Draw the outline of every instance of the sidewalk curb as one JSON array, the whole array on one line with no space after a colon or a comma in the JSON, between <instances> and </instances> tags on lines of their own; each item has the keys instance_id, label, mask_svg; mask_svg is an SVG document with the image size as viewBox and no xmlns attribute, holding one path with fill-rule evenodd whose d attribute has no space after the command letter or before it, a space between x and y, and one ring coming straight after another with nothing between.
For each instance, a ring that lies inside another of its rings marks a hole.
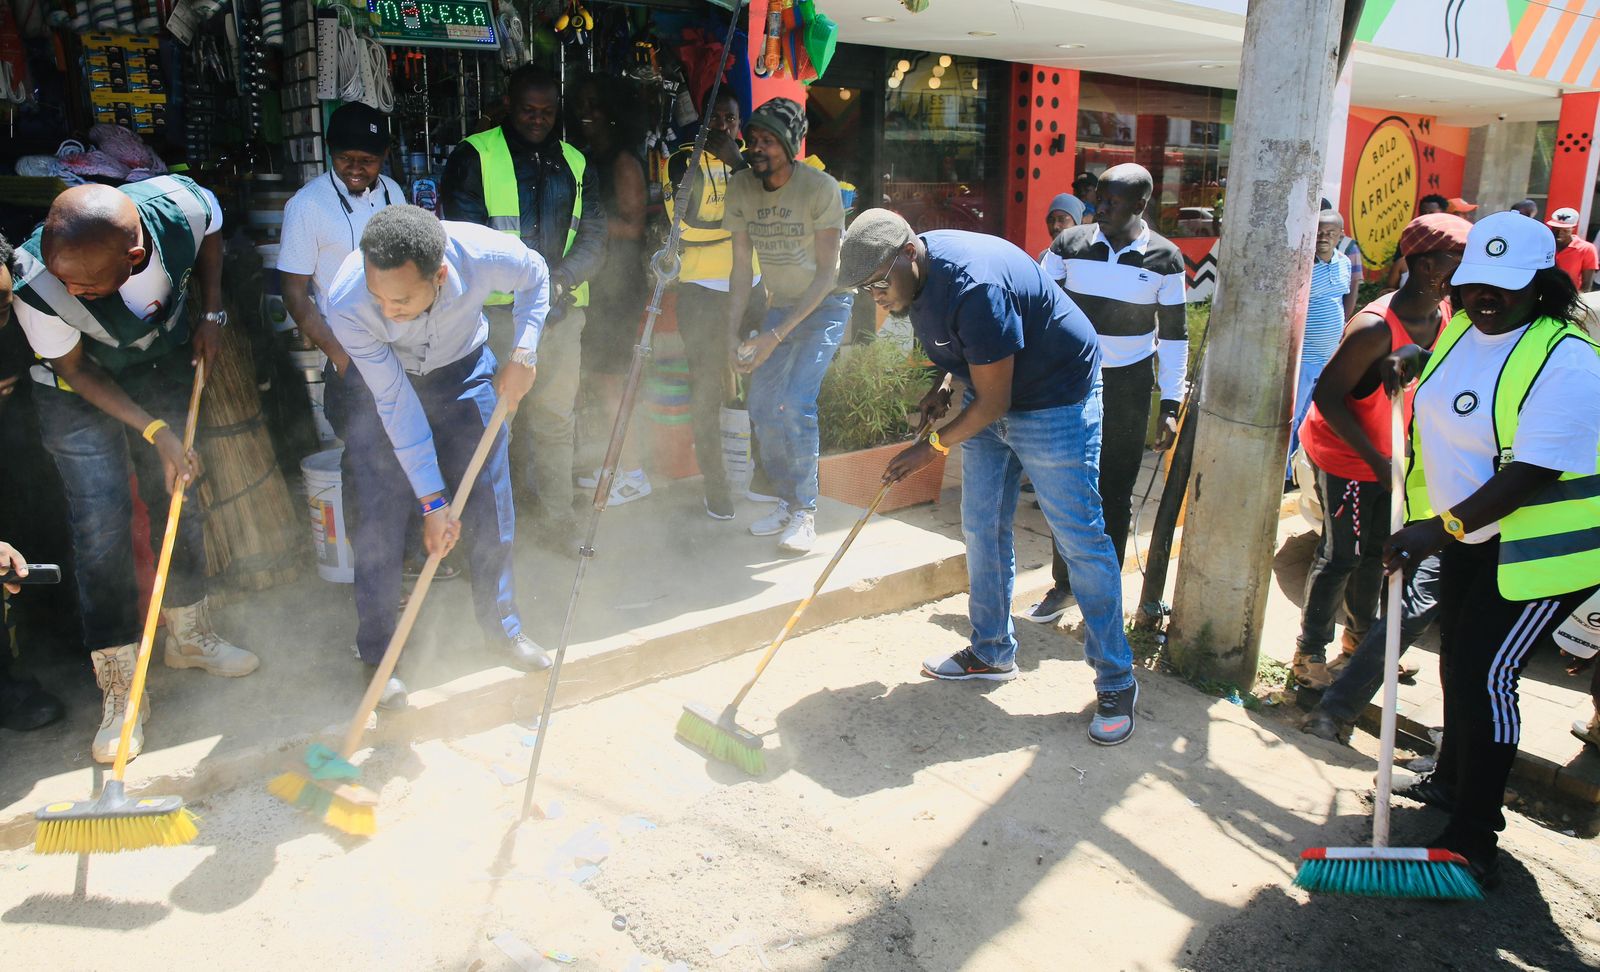
<instances>
[{"instance_id":1,"label":"sidewalk curb","mask_svg":"<svg viewBox=\"0 0 1600 972\"><path fill-rule=\"evenodd\" d=\"M798 605L798 600L768 606L703 627L667 633L619 646L576 652L567 657L556 702L561 709L690 672L765 646ZM482 731L511 722L528 722L537 717L547 689L549 671L525 674L507 667L495 667L411 693L411 707L398 713L381 713L364 739L365 748ZM802 633L847 620L901 611L967 590L965 552L961 552L879 577L868 578L818 594L795 633ZM180 796L189 804L202 803L210 794L254 780L263 787L273 776L300 763L302 750L312 741L336 739L345 727L343 723L213 757L208 755L183 770L145 777L129 774L137 791ZM20 810L0 821L0 851L25 847L33 840L34 808ZM671 734L670 722L660 731Z\"/></svg>"}]
</instances>

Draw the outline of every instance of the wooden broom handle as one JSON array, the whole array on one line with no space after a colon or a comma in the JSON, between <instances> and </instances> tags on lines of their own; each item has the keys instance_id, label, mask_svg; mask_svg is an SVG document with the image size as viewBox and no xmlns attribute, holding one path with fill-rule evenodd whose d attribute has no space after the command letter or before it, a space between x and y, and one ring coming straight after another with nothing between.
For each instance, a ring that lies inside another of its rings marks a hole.
<instances>
[{"instance_id":1,"label":"wooden broom handle","mask_svg":"<svg viewBox=\"0 0 1600 972\"><path fill-rule=\"evenodd\" d=\"M128 759L133 730L136 725L144 691L169 570L177 539L179 522L187 487L182 481L173 485L162 543L138 652L134 676L124 712L119 745L114 761L113 778L119 781L123 780ZM184 428L183 445L185 456L192 449L196 433L200 400L205 379L205 366L203 358L197 365Z\"/></svg>"},{"instance_id":2,"label":"wooden broom handle","mask_svg":"<svg viewBox=\"0 0 1600 972\"><path fill-rule=\"evenodd\" d=\"M367 721L376 707L384 687L397 665L400 654L420 612L421 606L443 557L435 553L430 553L376 671L346 732L340 752L341 758L348 761L356 750L364 733ZM509 411L507 400L502 394L483 432L446 514L453 520L459 519L498 433L505 422Z\"/></svg>"},{"instance_id":3,"label":"wooden broom handle","mask_svg":"<svg viewBox=\"0 0 1600 972\"><path fill-rule=\"evenodd\" d=\"M885 480L878 489L875 495L817 579L810 593L799 602L786 623L758 664L753 674L730 704L729 709L737 709L752 689L814 599L820 592L833 571L865 525L884 500L895 481ZM920 428L913 445L922 443L931 427L931 423Z\"/></svg>"}]
</instances>

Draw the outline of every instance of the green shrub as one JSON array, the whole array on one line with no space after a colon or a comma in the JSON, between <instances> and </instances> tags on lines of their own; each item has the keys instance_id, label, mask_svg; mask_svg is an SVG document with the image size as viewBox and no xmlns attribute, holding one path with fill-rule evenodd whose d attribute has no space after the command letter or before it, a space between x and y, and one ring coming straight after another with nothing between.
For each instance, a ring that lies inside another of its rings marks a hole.
<instances>
[{"instance_id":1,"label":"green shrub","mask_svg":"<svg viewBox=\"0 0 1600 972\"><path fill-rule=\"evenodd\" d=\"M914 363L922 358L919 348L909 355L901 345L887 339L844 346L825 376L818 398L819 430L822 452L847 452L879 446L904 439L911 433L916 405L932 380L929 368Z\"/></svg>"}]
</instances>

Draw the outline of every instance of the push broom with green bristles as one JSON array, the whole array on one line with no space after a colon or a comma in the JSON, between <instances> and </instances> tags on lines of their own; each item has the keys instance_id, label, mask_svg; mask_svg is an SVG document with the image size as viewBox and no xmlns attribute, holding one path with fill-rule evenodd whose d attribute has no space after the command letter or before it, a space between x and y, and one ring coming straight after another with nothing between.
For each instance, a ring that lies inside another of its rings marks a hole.
<instances>
[{"instance_id":1,"label":"push broom with green bristles","mask_svg":"<svg viewBox=\"0 0 1600 972\"><path fill-rule=\"evenodd\" d=\"M866 523L885 499L894 482L885 480L817 579L811 591L801 600L758 664L754 673L718 716L707 707L692 703L685 705L675 730L676 737L715 760L733 765L756 777L766 771L762 737L737 726L737 710L794 629ZM926 424L914 440L921 443L929 429Z\"/></svg>"},{"instance_id":2,"label":"push broom with green bristles","mask_svg":"<svg viewBox=\"0 0 1600 972\"><path fill-rule=\"evenodd\" d=\"M1381 720L1379 766L1373 816L1372 847L1325 847L1305 849L1294 884L1309 891L1371 897L1447 900L1482 900L1482 889L1471 874L1466 857L1445 848L1389 847L1393 762L1396 732L1403 570L1389 574L1386 626L1384 700ZM1404 526L1403 448L1405 443L1400 393L1395 393L1391 406L1391 494L1391 534Z\"/></svg>"},{"instance_id":3,"label":"push broom with green bristles","mask_svg":"<svg viewBox=\"0 0 1600 972\"><path fill-rule=\"evenodd\" d=\"M198 834L194 817L180 796L127 796L124 781L133 732L143 700L147 676L186 491L184 482L173 484L165 529L129 694L125 704L121 733L110 780L106 781L98 798L86 801L53 803L36 811L35 853L73 854L110 853L159 846L178 846L192 842ZM197 365L182 442L185 455L193 448L204 377L204 362Z\"/></svg>"},{"instance_id":4,"label":"push broom with green bristles","mask_svg":"<svg viewBox=\"0 0 1600 972\"><path fill-rule=\"evenodd\" d=\"M361 770L349 761L358 748L368 722L396 665L443 557L437 553L430 553L367 689L347 729L340 749L336 752L320 742L311 745L304 756L304 769L298 766L275 777L266 787L272 795L321 819L335 829L352 835L369 836L375 834L377 794L357 782ZM509 411L506 398L501 397L481 436L446 515L451 519L458 520Z\"/></svg>"}]
</instances>

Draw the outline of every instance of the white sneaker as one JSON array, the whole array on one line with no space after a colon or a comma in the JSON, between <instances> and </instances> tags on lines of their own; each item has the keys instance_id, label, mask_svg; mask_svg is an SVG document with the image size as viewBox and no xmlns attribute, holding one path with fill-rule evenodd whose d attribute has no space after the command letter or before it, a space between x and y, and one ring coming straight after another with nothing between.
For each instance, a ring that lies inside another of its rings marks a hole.
<instances>
[{"instance_id":1,"label":"white sneaker","mask_svg":"<svg viewBox=\"0 0 1600 972\"><path fill-rule=\"evenodd\" d=\"M775 509L765 516L752 523L749 529L752 535L759 536L769 536L777 534L784 530L790 520L790 515L786 502L779 500Z\"/></svg>"},{"instance_id":2,"label":"white sneaker","mask_svg":"<svg viewBox=\"0 0 1600 972\"><path fill-rule=\"evenodd\" d=\"M794 554L803 554L809 552L816 543L815 514L809 511L797 511L791 517L779 540L779 551Z\"/></svg>"},{"instance_id":3,"label":"white sneaker","mask_svg":"<svg viewBox=\"0 0 1600 972\"><path fill-rule=\"evenodd\" d=\"M170 668L199 668L210 674L226 677L238 677L250 674L259 666L259 658L252 653L229 643L217 635L210 619L207 598L187 607L163 608L162 615L166 623L166 634L164 648L164 664Z\"/></svg>"},{"instance_id":4,"label":"white sneaker","mask_svg":"<svg viewBox=\"0 0 1600 972\"><path fill-rule=\"evenodd\" d=\"M102 721L94 737L91 749L92 758L99 763L109 764L115 761L123 725L123 721L137 660L137 644L126 644L90 652L97 683L103 693ZM141 710L134 724L130 741L128 759L136 758L141 751L144 739L143 724L149 717L149 697L146 693L142 700Z\"/></svg>"},{"instance_id":5,"label":"white sneaker","mask_svg":"<svg viewBox=\"0 0 1600 972\"><path fill-rule=\"evenodd\" d=\"M652 491L651 484L642 468L619 475L614 478L608 501L608 507L622 505L647 497Z\"/></svg>"},{"instance_id":6,"label":"white sneaker","mask_svg":"<svg viewBox=\"0 0 1600 972\"><path fill-rule=\"evenodd\" d=\"M576 486L582 489L591 490L597 488L601 472L600 468L596 468L592 473L578 475L575 480Z\"/></svg>"}]
</instances>

